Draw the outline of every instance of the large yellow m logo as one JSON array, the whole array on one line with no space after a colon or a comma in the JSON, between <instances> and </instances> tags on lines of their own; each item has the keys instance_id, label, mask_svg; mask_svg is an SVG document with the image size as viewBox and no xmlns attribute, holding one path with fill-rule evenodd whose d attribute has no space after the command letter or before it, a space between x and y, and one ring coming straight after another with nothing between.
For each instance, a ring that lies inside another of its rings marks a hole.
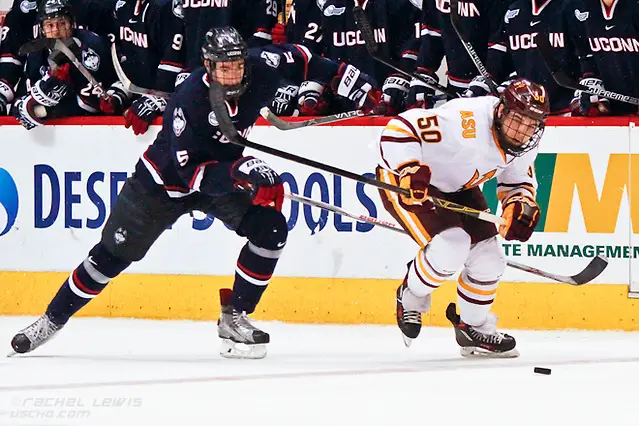
<instances>
[{"instance_id":1,"label":"large yellow m logo","mask_svg":"<svg viewBox=\"0 0 639 426\"><path fill-rule=\"evenodd\" d=\"M590 233L614 233L619 217L619 212L624 193L630 195L630 209L633 233L639 233L639 154L610 154L600 196L598 193L589 154L557 154L556 162L544 232L567 232L573 203L572 202L575 189L578 195L586 230Z\"/></svg>"}]
</instances>

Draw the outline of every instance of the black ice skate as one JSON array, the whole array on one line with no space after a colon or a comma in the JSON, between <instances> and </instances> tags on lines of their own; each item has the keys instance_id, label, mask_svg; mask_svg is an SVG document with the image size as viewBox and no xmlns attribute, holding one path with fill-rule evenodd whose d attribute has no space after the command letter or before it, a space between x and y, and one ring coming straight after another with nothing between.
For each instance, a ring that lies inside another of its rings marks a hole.
<instances>
[{"instance_id":1,"label":"black ice skate","mask_svg":"<svg viewBox=\"0 0 639 426\"><path fill-rule=\"evenodd\" d=\"M430 294L424 297L420 298L414 295L409 291L407 281L407 276L397 290L396 307L396 315L397 323L402 335L406 347L410 347L413 341L420 333L422 325L422 318L421 314L429 311L431 302Z\"/></svg>"},{"instance_id":2,"label":"black ice skate","mask_svg":"<svg viewBox=\"0 0 639 426\"><path fill-rule=\"evenodd\" d=\"M447 307L446 316L454 326L456 339L461 348L460 352L463 357L477 357L512 358L520 356L516 348L515 350L516 342L512 336L496 331L496 316L490 315L486 325L479 327L474 327L461 321L460 316L456 313L456 304L452 303Z\"/></svg>"},{"instance_id":3,"label":"black ice skate","mask_svg":"<svg viewBox=\"0 0 639 426\"><path fill-rule=\"evenodd\" d=\"M56 324L45 314L40 317L31 325L19 331L12 339L11 344L13 351L7 355L12 356L16 354L24 354L32 351L46 342L53 338L62 327L61 325Z\"/></svg>"},{"instance_id":4,"label":"black ice skate","mask_svg":"<svg viewBox=\"0 0 639 426\"><path fill-rule=\"evenodd\" d=\"M228 358L241 358L260 359L266 357L266 345L270 340L269 334L259 329L251 324L245 312L241 312L234 309L230 303L232 296L232 290L228 289L220 289L220 296L222 310L221 315L218 321L218 334L222 341L222 346L220 352L221 356Z\"/></svg>"}]
</instances>

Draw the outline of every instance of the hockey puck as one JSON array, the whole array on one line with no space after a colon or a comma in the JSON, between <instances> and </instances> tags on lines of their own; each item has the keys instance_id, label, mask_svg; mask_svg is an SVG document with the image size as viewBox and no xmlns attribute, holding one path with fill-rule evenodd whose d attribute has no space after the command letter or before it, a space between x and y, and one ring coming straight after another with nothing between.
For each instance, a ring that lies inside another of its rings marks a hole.
<instances>
[{"instance_id":1,"label":"hockey puck","mask_svg":"<svg viewBox=\"0 0 639 426\"><path fill-rule=\"evenodd\" d=\"M550 375L551 373L551 369L547 368L535 367L534 369L534 373L546 375Z\"/></svg>"}]
</instances>

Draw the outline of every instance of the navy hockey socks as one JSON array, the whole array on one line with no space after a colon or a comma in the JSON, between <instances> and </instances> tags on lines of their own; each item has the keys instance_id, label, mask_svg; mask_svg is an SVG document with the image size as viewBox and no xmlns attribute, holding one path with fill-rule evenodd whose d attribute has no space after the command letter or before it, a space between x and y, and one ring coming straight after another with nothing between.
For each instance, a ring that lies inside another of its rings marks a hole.
<instances>
[{"instance_id":1,"label":"navy hockey socks","mask_svg":"<svg viewBox=\"0 0 639 426\"><path fill-rule=\"evenodd\" d=\"M69 276L50 303L45 314L57 325L63 325L78 311L99 294L105 288L109 281L129 266L131 262L123 261L107 252L99 243L90 251L89 255Z\"/></svg>"},{"instance_id":2,"label":"navy hockey socks","mask_svg":"<svg viewBox=\"0 0 639 426\"><path fill-rule=\"evenodd\" d=\"M243 248L239 256L236 268L235 278L233 290L232 306L239 311L244 311L248 314L253 313L266 288L273 273L282 250L270 250L261 248L256 246L249 241Z\"/></svg>"}]
</instances>

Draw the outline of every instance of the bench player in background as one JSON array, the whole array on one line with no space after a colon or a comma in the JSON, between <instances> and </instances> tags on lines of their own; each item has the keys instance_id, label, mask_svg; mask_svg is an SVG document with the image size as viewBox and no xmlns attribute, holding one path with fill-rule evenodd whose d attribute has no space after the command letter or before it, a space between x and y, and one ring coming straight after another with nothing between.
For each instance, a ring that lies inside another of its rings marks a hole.
<instances>
[{"instance_id":1,"label":"bench player in background","mask_svg":"<svg viewBox=\"0 0 639 426\"><path fill-rule=\"evenodd\" d=\"M180 3L172 0L117 0L112 13L112 20L119 60L124 72L133 83L138 86L170 93L174 91L177 77L184 69L184 25ZM155 117L161 116L166 106L166 99L152 95L135 96L126 90L119 81L108 89L109 98L101 102L100 108L105 114L118 115L124 113L126 128L131 127L136 135L145 133Z\"/></svg>"},{"instance_id":2,"label":"bench player in background","mask_svg":"<svg viewBox=\"0 0 639 426\"><path fill-rule=\"evenodd\" d=\"M419 40L419 9L415 2L408 0L364 0L360 1L346 0L317 0L315 5L308 2L297 0L294 11L295 15L289 19L293 27L288 30L293 42L305 44L316 53L320 53L333 60L346 62L352 64L366 73L382 84L382 98L376 112L381 114L392 115L404 110L409 81L403 76L395 73L386 66L373 59L370 55L355 21L352 11L354 5L359 3L370 21L379 49L379 54L397 64L404 71L411 72L414 68ZM297 101L301 115L320 115L347 111L355 109L352 103L333 98L329 87L310 80L300 85ZM312 14L314 20L302 14L309 11L315 9Z\"/></svg>"},{"instance_id":3,"label":"bench player in background","mask_svg":"<svg viewBox=\"0 0 639 426\"><path fill-rule=\"evenodd\" d=\"M605 89L625 95L639 97L639 5L634 0L566 0L565 5L565 19L567 23L567 34L571 36L577 48L576 50L580 63L580 83L589 87ZM574 115L594 116L611 114L616 115L637 114L637 106L608 99L580 91L575 91L572 103L572 110Z\"/></svg>"},{"instance_id":4,"label":"bench player in background","mask_svg":"<svg viewBox=\"0 0 639 426\"><path fill-rule=\"evenodd\" d=\"M424 0L422 7L421 25L422 25L420 49L416 64L416 72L426 79L434 83L439 82L436 73L445 57L447 65L448 89L454 92L463 93L477 73L477 69L464 48L450 21L450 2L446 0ZM499 33L500 25L508 0L465 0L459 2L460 29L466 39L470 41L484 64L489 50L505 48L493 39ZM432 98L435 92L421 81L414 79L410 83L410 88L406 101L408 108L428 108L434 105Z\"/></svg>"},{"instance_id":5,"label":"bench player in background","mask_svg":"<svg viewBox=\"0 0 639 426\"><path fill-rule=\"evenodd\" d=\"M63 54L52 55L48 48L28 55L26 60L27 94L16 101L11 112L27 130L44 125L46 120L54 118L100 114L98 91ZM81 63L99 83L109 85L117 79L108 53L107 40L90 31L75 28L75 19L72 8L66 0L44 0L40 5L38 12L38 22L40 29L40 37L62 40L69 43L69 47ZM48 59L55 61L55 68L49 66Z\"/></svg>"},{"instance_id":6,"label":"bench player in background","mask_svg":"<svg viewBox=\"0 0 639 426\"><path fill-rule=\"evenodd\" d=\"M163 126L156 139L137 163L134 175L127 180L104 227L101 240L63 284L42 317L13 337L12 346L16 353L30 352L53 337L75 313L101 292L109 282L134 262L141 260L160 235L182 215L195 210L214 216L248 240L239 254L233 288L220 290L222 310L217 332L224 342L222 356L260 358L265 356L269 335L251 324L247 316L254 311L269 282L287 240L287 223L281 211L284 193L280 176L263 161L243 154L243 147L229 143L221 132L215 115L208 106L210 81L215 80L225 90L229 111L239 131L246 136L259 116L260 109L269 102L282 76L294 81L301 81L307 78L331 78L336 80L337 93L356 101L369 110L374 107L373 84L369 77L350 66L345 70L337 63L312 54L303 46L287 45L250 49L233 27L212 28L206 35L202 50L204 66L194 71L170 100L163 117ZM248 344L248 351L237 347L235 343Z\"/></svg>"},{"instance_id":7,"label":"bench player in background","mask_svg":"<svg viewBox=\"0 0 639 426\"><path fill-rule=\"evenodd\" d=\"M16 98L16 91L24 76L25 58L18 55L19 48L24 44L38 37L40 33L40 27L37 21L38 7L42 1L14 0L13 5L5 17L3 25L0 29L0 116L7 114L9 107ZM70 2L78 27L92 31L103 37L107 37L111 30L110 21L103 18L115 3L115 0L72 0Z\"/></svg>"},{"instance_id":8,"label":"bench player in background","mask_svg":"<svg viewBox=\"0 0 639 426\"><path fill-rule=\"evenodd\" d=\"M499 227L499 233L507 240L528 241L538 223L540 210L534 199L537 185L533 165L549 111L548 97L543 87L523 79L516 79L507 86L500 98L490 96L454 99L435 109L411 109L388 122L379 142L380 161L376 171L379 180L410 190L410 197L380 190L383 205L421 247L416 256L408 265L407 274L397 290L396 317L407 346L418 336L421 329L421 314L429 311L432 291L461 271L458 281L458 301L462 318L457 315L455 304L450 304L447 315L455 327L456 338L463 355L518 356L515 339L496 330L496 316L490 312L505 265L505 259L494 224L435 207L428 199L430 195L481 210L489 208L478 185L497 176L498 192L506 225Z\"/></svg>"},{"instance_id":9,"label":"bench player in background","mask_svg":"<svg viewBox=\"0 0 639 426\"><path fill-rule=\"evenodd\" d=\"M542 85L546 88L550 102L551 115L566 115L570 113L573 91L558 85L554 80L544 60L539 52L535 41L537 37L548 37L552 47L554 59L568 76L578 77L579 65L571 35L566 29L564 10L566 2L554 0L515 0L507 9L501 20L501 30L494 38L499 48L489 49L486 67L495 81L505 84L510 80L519 77L524 78ZM478 76L474 78L464 96L483 96L489 94L490 90L484 77Z\"/></svg>"}]
</instances>

